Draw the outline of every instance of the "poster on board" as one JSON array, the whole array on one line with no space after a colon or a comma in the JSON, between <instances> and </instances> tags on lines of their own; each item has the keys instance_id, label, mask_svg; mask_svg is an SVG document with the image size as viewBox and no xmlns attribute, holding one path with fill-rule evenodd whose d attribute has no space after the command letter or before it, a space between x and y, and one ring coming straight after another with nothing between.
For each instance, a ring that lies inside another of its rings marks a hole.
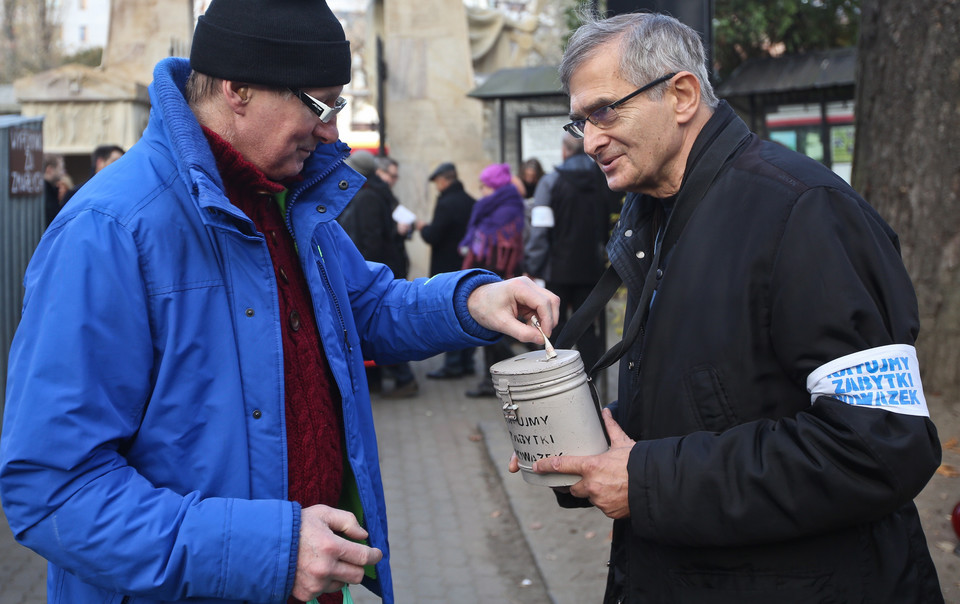
<instances>
[{"instance_id":1,"label":"poster on board","mask_svg":"<svg viewBox=\"0 0 960 604\"><path fill-rule=\"evenodd\" d=\"M539 159L545 173L552 172L556 165L562 163L561 145L564 132L562 128L569 120L568 116L560 114L550 115L520 116L520 152L521 162L533 158Z\"/></svg>"},{"instance_id":2,"label":"poster on board","mask_svg":"<svg viewBox=\"0 0 960 604\"><path fill-rule=\"evenodd\" d=\"M8 192L10 197L21 197L38 195L42 193L44 184L42 162L43 147L42 130L29 128L14 127L9 129L9 171Z\"/></svg>"}]
</instances>

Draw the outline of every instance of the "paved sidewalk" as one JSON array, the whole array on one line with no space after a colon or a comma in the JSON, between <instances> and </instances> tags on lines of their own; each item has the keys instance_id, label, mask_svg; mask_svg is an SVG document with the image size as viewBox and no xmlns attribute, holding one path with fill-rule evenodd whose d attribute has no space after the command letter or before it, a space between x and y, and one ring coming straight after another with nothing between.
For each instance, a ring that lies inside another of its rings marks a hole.
<instances>
[{"instance_id":1,"label":"paved sidewalk","mask_svg":"<svg viewBox=\"0 0 960 604\"><path fill-rule=\"evenodd\" d=\"M942 465L915 500L931 554L935 563L946 604L960 604L960 545L951 524L950 516L953 509L960 501L960 406L955 406L953 410L934 411L931 416L937 427L939 439L943 445ZM928 395L928 401L937 409L942 409L942 401Z\"/></svg>"},{"instance_id":2,"label":"paved sidewalk","mask_svg":"<svg viewBox=\"0 0 960 604\"><path fill-rule=\"evenodd\" d=\"M5 516L0 508L0 604L43 604L46 600L46 565L44 560L26 548L16 543L8 527Z\"/></svg>"},{"instance_id":3,"label":"paved sidewalk","mask_svg":"<svg viewBox=\"0 0 960 604\"><path fill-rule=\"evenodd\" d=\"M413 399L387 400L375 395L373 403L379 439L390 529L395 590L398 604L587 604L601 601L611 522L595 510L563 510L557 506L549 489L526 484L520 476L505 472L511 446L496 399L467 399L462 394L473 383L467 379L446 381L426 380L424 374L440 365L439 357L412 365L420 383L420 395ZM960 604L960 556L953 552L958 543L949 523L949 512L960 497L960 477L952 477L949 468L960 470L960 449L949 446L951 439L960 439L960 412L934 415L944 444L944 472L936 474L917 501L948 604ZM45 600L45 565L39 557L15 543L0 513L0 597L0 604L42 604ZM357 604L377 604L381 601L362 588L353 588Z\"/></svg>"},{"instance_id":4,"label":"paved sidewalk","mask_svg":"<svg viewBox=\"0 0 960 604\"><path fill-rule=\"evenodd\" d=\"M598 510L563 510L557 506L551 489L527 485L519 475L511 475L505 470L512 450L499 402L494 398L468 399L463 394L478 379L426 380L425 373L441 365L438 357L413 365L421 387L418 398L388 400L375 396L373 401L387 504L395 592L399 604L497 603L572 604L600 602L605 582L610 523ZM373 604L380 601L360 588L352 590L357 604Z\"/></svg>"}]
</instances>

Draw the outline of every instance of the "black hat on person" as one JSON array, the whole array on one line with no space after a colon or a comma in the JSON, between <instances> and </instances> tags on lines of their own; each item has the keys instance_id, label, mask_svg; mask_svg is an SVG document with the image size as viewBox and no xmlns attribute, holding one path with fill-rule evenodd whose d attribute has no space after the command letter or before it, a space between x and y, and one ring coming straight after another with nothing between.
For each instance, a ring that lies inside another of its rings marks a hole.
<instances>
[{"instance_id":1,"label":"black hat on person","mask_svg":"<svg viewBox=\"0 0 960 604\"><path fill-rule=\"evenodd\" d=\"M351 71L350 47L341 24L324 0L213 0L196 25L190 56L191 67L197 72L222 79L283 88L319 88L345 85L350 81Z\"/></svg>"},{"instance_id":2,"label":"black hat on person","mask_svg":"<svg viewBox=\"0 0 960 604\"><path fill-rule=\"evenodd\" d=\"M427 181L432 181L441 175L449 172L456 173L456 169L454 164L449 162L445 162L440 164L429 176Z\"/></svg>"}]
</instances>

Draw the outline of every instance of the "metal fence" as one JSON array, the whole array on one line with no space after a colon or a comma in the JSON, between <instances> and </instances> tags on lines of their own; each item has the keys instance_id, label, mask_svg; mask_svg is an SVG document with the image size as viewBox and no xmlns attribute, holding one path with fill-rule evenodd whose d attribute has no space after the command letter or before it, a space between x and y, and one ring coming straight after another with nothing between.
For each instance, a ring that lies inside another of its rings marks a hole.
<instances>
[{"instance_id":1,"label":"metal fence","mask_svg":"<svg viewBox=\"0 0 960 604\"><path fill-rule=\"evenodd\" d=\"M23 278L26 267L44 229L44 198L42 148L42 117L0 116L0 419L4 408L8 355L12 339L20 317L23 295Z\"/></svg>"}]
</instances>

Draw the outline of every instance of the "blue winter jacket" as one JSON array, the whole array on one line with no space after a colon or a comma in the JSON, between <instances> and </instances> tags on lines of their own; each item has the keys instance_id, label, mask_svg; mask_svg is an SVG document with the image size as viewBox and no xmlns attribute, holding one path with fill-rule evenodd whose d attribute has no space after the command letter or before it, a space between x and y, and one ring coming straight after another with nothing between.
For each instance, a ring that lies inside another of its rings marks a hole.
<instances>
[{"instance_id":1,"label":"blue winter jacket","mask_svg":"<svg viewBox=\"0 0 960 604\"><path fill-rule=\"evenodd\" d=\"M10 355L0 466L0 497L16 539L49 560L48 601L52 603L195 601L284 602L292 590L299 534L300 506L287 500L288 485L280 315L274 270L263 235L225 196L212 152L181 91L190 69L184 58L159 62L150 91L153 113L141 140L73 197L43 237L27 270L22 318ZM370 544L386 554L364 584L392 603L386 518L371 409L362 359L387 362L428 357L444 349L488 344L495 335L469 320L464 301L472 286L495 278L474 271L410 282L398 280L382 265L365 262L335 219L364 180L343 163L349 148L340 143L319 146L287 198L287 224L294 236L311 294L324 351L342 397L346 452L359 500Z\"/></svg>"}]
</instances>

